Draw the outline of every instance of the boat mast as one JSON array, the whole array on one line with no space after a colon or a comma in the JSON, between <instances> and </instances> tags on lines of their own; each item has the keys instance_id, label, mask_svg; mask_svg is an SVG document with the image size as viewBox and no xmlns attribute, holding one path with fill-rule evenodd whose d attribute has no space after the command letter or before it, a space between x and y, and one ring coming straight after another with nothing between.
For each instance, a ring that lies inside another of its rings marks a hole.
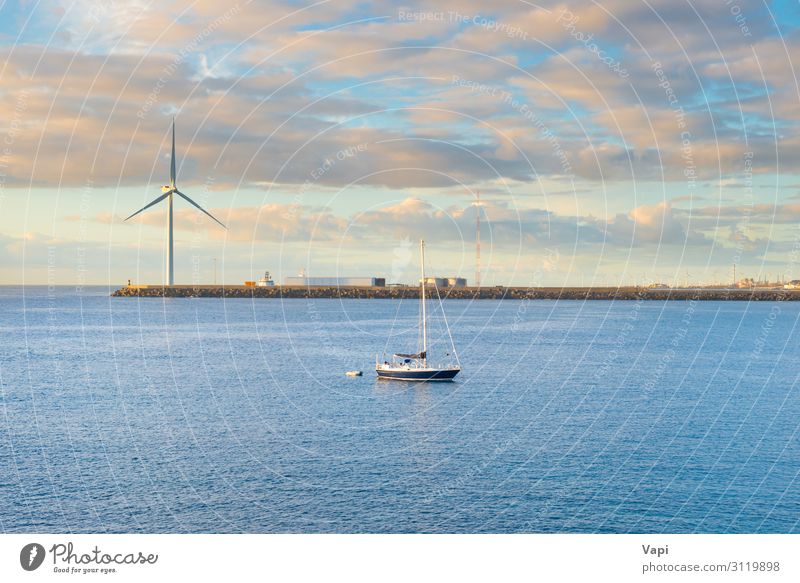
<instances>
[{"instance_id":1,"label":"boat mast","mask_svg":"<svg viewBox=\"0 0 800 583\"><path fill-rule=\"evenodd\" d=\"M425 287L425 267L424 240L420 240L421 264L421 291L422 313L423 334L422 339L423 366L427 368L427 325L426 310Z\"/></svg>"}]
</instances>

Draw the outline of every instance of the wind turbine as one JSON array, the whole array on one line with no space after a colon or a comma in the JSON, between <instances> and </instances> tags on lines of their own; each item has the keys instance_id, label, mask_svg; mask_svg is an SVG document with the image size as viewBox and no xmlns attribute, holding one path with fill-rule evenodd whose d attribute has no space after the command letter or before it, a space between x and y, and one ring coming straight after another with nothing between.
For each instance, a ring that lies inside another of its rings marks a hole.
<instances>
[{"instance_id":1,"label":"wind turbine","mask_svg":"<svg viewBox=\"0 0 800 583\"><path fill-rule=\"evenodd\" d=\"M170 287L174 285L173 252L173 193L178 195L201 211L224 228L227 229L227 227L186 195L178 190L176 184L176 166L175 143L175 121L173 116L172 131L172 142L170 176L170 184L161 187L162 195L158 197L141 209L137 211L125 219L126 221L147 209L168 198L168 238L167 255L166 278L166 285Z\"/></svg>"}]
</instances>

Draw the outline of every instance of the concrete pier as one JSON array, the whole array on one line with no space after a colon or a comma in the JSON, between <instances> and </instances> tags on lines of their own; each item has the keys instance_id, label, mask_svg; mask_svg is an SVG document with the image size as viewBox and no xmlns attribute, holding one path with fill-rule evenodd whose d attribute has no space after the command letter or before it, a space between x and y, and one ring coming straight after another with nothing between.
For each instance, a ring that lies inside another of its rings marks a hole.
<instances>
[{"instance_id":1,"label":"concrete pier","mask_svg":"<svg viewBox=\"0 0 800 583\"><path fill-rule=\"evenodd\" d=\"M721 289L713 288L679 289L626 287L562 288L489 287L465 287L440 290L441 297L452 299L567 300L669 300L736 301L800 301L800 290L770 289ZM409 299L419 299L419 287L368 287L286 286L261 287L243 286L177 285L172 287L132 285L121 288L112 293L114 297L235 298L286 298Z\"/></svg>"}]
</instances>

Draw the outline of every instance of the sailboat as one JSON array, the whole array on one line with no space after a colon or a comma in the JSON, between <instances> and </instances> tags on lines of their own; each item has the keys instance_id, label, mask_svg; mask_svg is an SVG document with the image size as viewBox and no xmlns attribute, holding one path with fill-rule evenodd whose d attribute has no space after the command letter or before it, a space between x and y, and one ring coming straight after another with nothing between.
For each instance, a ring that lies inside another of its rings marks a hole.
<instances>
[{"instance_id":1,"label":"sailboat","mask_svg":"<svg viewBox=\"0 0 800 583\"><path fill-rule=\"evenodd\" d=\"M382 364L376 355L376 373L378 378L385 379L408 381L452 381L461 369L446 319L444 321L450 341L455 362L439 364L433 364L429 361L428 348L428 322L426 306L425 248L425 242L421 239L420 244L421 268L420 297L421 303L421 346L419 351L415 353L394 353L391 361L384 360Z\"/></svg>"}]
</instances>

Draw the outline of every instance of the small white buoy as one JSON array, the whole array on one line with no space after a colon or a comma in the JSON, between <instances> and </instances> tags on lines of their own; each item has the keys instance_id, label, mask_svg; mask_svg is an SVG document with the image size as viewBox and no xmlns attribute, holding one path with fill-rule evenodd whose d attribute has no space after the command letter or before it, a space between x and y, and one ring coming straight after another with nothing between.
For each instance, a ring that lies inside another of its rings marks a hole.
<instances>
[{"instance_id":1,"label":"small white buoy","mask_svg":"<svg viewBox=\"0 0 800 583\"><path fill-rule=\"evenodd\" d=\"M357 376L362 376L363 374L363 372L359 370L355 370L351 371L347 371L346 373L346 376L356 377Z\"/></svg>"}]
</instances>

